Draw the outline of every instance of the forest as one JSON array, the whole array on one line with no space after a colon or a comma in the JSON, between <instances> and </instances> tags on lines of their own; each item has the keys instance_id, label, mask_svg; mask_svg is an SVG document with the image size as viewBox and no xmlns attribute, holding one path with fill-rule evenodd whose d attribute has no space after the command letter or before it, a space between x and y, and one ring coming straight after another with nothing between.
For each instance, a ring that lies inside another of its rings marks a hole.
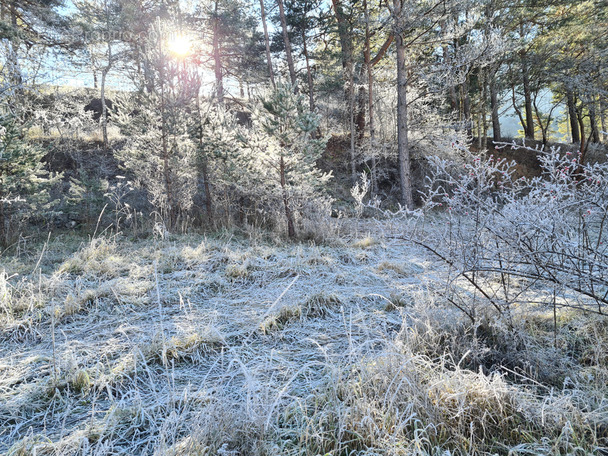
<instances>
[{"instance_id":1,"label":"forest","mask_svg":"<svg viewBox=\"0 0 608 456\"><path fill-rule=\"evenodd\" d=\"M0 455L174 455L290 456L607 455L608 443L608 3L599 0L0 0Z\"/></svg>"}]
</instances>

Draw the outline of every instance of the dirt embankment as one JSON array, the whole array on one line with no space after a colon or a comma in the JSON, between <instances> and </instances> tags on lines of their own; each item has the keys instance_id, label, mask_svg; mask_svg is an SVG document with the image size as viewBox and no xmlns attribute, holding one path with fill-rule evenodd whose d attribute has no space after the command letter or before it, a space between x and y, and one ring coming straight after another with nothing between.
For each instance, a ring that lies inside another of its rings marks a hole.
<instances>
[{"instance_id":1,"label":"dirt embankment","mask_svg":"<svg viewBox=\"0 0 608 456\"><path fill-rule=\"evenodd\" d=\"M541 176L542 172L541 167L541 163L539 157L546 151L555 148L564 153L569 152L577 155L579 151L579 144L551 143L543 148L542 141L536 141L526 140L525 143L526 148L520 147L515 147L511 144L513 140L505 140L502 142L494 144L490 137L487 141L488 149L485 156L493 155L496 159L503 159L516 162L514 173L514 179L525 177L529 178ZM607 160L608 147L602 144L591 144L585 154L584 162L603 162ZM471 151L475 152L479 152L476 138L470 146ZM514 142L519 145L523 145L524 141L519 139Z\"/></svg>"}]
</instances>

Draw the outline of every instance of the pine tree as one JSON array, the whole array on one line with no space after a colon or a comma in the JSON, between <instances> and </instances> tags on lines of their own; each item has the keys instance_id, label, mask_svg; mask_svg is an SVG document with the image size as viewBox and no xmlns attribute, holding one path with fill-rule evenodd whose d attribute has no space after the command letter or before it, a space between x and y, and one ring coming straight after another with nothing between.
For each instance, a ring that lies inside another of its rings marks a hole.
<instances>
[{"instance_id":1,"label":"pine tree","mask_svg":"<svg viewBox=\"0 0 608 456\"><path fill-rule=\"evenodd\" d=\"M242 87L242 83L257 79L258 74L266 73L267 64L264 60L264 43L262 35L256 31L257 24L250 3L240 0L206 0L200 2L196 12L191 19L198 29L197 33L205 39L211 41L206 43L210 50L204 49L198 57L202 63L214 72L215 80L215 97L218 102L223 103L227 90L226 78L237 79ZM240 97L244 95L243 90Z\"/></svg>"},{"instance_id":2,"label":"pine tree","mask_svg":"<svg viewBox=\"0 0 608 456\"><path fill-rule=\"evenodd\" d=\"M207 215L209 219L213 219L213 212L212 201L218 201L223 207L223 213L226 217L226 222L230 222L232 201L236 195L229 188L239 185L247 186L247 164L241 161L242 135L241 128L237 123L236 117L224 105L216 103L203 109L198 108L200 120L196 133L198 139L196 159L196 167L198 174L199 194L204 195Z\"/></svg>"},{"instance_id":3,"label":"pine tree","mask_svg":"<svg viewBox=\"0 0 608 456\"><path fill-rule=\"evenodd\" d=\"M66 200L72 217L77 220L80 219L87 228L91 228L103 209L103 204L105 201L104 194L108 190L109 184L107 180L96 177L93 173L81 168L78 170L77 177L70 177L70 186Z\"/></svg>"},{"instance_id":4,"label":"pine tree","mask_svg":"<svg viewBox=\"0 0 608 456\"><path fill-rule=\"evenodd\" d=\"M14 235L18 233L19 225L35 214L42 215L54 205L50 198L48 190L51 185L58 181L61 175L52 175L45 169L42 160L45 154L43 150L25 140L25 127L18 124L14 117L0 116L0 245L5 247L11 243Z\"/></svg>"},{"instance_id":5,"label":"pine tree","mask_svg":"<svg viewBox=\"0 0 608 456\"><path fill-rule=\"evenodd\" d=\"M196 188L195 160L197 147L194 133L194 117L191 113L196 110L195 101L200 89L200 80L197 74L189 68L185 58L171 55L167 47L166 37L171 36L171 25L163 23L158 19L154 34L150 36L142 59L153 73L153 77L134 80L140 89L136 96L120 101L120 114L115 118L129 142L118 155L127 169L131 171L148 191L151 203L156 207L167 229L175 229L179 218L191 209Z\"/></svg>"},{"instance_id":6,"label":"pine tree","mask_svg":"<svg viewBox=\"0 0 608 456\"><path fill-rule=\"evenodd\" d=\"M20 102L13 101L11 108L13 113L17 113L19 109L27 83L27 76L24 70L25 61L32 53L32 48L36 45L45 50L55 47L66 47L66 44L58 32L65 30L66 26L65 18L58 12L64 4L64 0L0 0L0 38L4 44L0 48L3 62L0 72L2 76L0 84L0 93L5 96L16 97Z\"/></svg>"},{"instance_id":7,"label":"pine tree","mask_svg":"<svg viewBox=\"0 0 608 456\"><path fill-rule=\"evenodd\" d=\"M253 173L262 189L266 191L268 200L281 204L287 227L287 233L290 238L296 238L297 219L305 215L307 209L313 209L323 196L322 189L332 175L323 173L316 164L325 147L326 139L315 139L314 134L319 125L319 117L306 109L303 96L294 94L292 86L279 84L268 96L262 99L254 117L254 128L248 143L248 151Z\"/></svg>"},{"instance_id":8,"label":"pine tree","mask_svg":"<svg viewBox=\"0 0 608 456\"><path fill-rule=\"evenodd\" d=\"M148 191L150 202L157 210L168 230L176 229L179 218L191 209L196 188L196 172L195 168L196 152L196 145L189 133L189 117L185 111L174 109L161 111L160 105L169 103L155 94L140 94L134 101L119 101L120 114L117 119L123 133L129 139L123 150L117 152L117 157L124 162L124 167L135 175L136 180ZM128 115L137 109L136 115Z\"/></svg>"}]
</instances>

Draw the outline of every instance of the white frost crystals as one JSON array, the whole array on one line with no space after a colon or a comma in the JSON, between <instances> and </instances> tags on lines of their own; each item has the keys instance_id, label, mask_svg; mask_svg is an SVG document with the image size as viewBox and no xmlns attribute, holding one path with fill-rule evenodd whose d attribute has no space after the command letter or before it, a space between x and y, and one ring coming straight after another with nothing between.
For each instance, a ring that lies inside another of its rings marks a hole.
<instances>
[{"instance_id":1,"label":"white frost crystals","mask_svg":"<svg viewBox=\"0 0 608 456\"><path fill-rule=\"evenodd\" d=\"M552 301L544 303L604 314L608 296L608 260L606 222L608 215L608 163L581 163L579 154L552 149L548 151L530 149L530 153L538 153L543 176L531 178L522 177L515 179L515 162L489 157L469 155L464 165L457 166L447 160L431 159L434 166L424 198L426 215L430 215L438 209L446 213L440 236L433 236L433 230L422 234L422 243L446 260L454 269L455 275L466 279L481 296L481 300L492 305L501 314L509 314L513 306L526 305L537 302L529 292L533 287L544 286L554 290ZM470 317L474 317L479 300L472 299L465 306Z\"/></svg>"}]
</instances>

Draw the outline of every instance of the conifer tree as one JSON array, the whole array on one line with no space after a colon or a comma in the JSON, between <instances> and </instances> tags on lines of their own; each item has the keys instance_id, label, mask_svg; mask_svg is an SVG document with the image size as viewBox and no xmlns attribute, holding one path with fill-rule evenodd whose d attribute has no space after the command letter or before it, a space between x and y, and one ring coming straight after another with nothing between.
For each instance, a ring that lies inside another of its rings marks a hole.
<instances>
[{"instance_id":1,"label":"conifer tree","mask_svg":"<svg viewBox=\"0 0 608 456\"><path fill-rule=\"evenodd\" d=\"M289 85L280 84L268 96L262 99L254 117L254 128L248 144L249 158L253 167L253 174L270 201L280 202L287 226L287 233L290 238L295 238L297 220L304 215L306 208L319 202L323 195L321 190L331 176L322 172L316 164L325 147L326 139L315 139L314 134L319 125L319 117L308 110L302 96L293 93L293 88Z\"/></svg>"},{"instance_id":2,"label":"conifer tree","mask_svg":"<svg viewBox=\"0 0 608 456\"><path fill-rule=\"evenodd\" d=\"M166 38L170 36L170 24L162 24L159 18L156 25L155 33L150 35L145 54L146 66L154 71L153 84L149 85L149 80L137 80L140 90L136 96L127 100L122 100L117 122L128 139L127 145L118 155L127 169L133 172L149 193L151 202L157 209L167 229L171 230L176 228L179 217L185 214L192 206L192 199L196 189L196 176L195 165L196 147L192 112L196 109L194 105L200 88L200 80L181 57L172 56L167 48Z\"/></svg>"},{"instance_id":3,"label":"conifer tree","mask_svg":"<svg viewBox=\"0 0 608 456\"><path fill-rule=\"evenodd\" d=\"M247 163L241 163L242 133L234 114L229 111L224 105L215 103L203 110L199 107L198 111L200 120L195 133L198 139L196 159L196 167L198 175L199 193L204 196L207 215L209 219L213 218L212 200L220 203L223 207L223 212L228 223L231 216L230 209L234 192L227 191L229 187L239 184L246 188L247 170Z\"/></svg>"},{"instance_id":4,"label":"conifer tree","mask_svg":"<svg viewBox=\"0 0 608 456\"><path fill-rule=\"evenodd\" d=\"M42 160L45 154L44 150L25 140L25 128L17 123L14 117L0 116L0 246L4 247L10 244L20 225L28 218L36 214L40 215L51 208L54 202L50 201L49 187L59 179L60 175L51 175L44 167Z\"/></svg>"},{"instance_id":5,"label":"conifer tree","mask_svg":"<svg viewBox=\"0 0 608 456\"><path fill-rule=\"evenodd\" d=\"M215 79L215 97L218 102L223 103L229 87L226 78L236 79L241 83L250 79L253 73L264 74L268 64L264 60L264 41L262 35L256 31L256 21L249 3L242 0L205 0L200 3L192 19L196 25L198 35L202 37L210 49L200 53L199 58L201 63L213 71Z\"/></svg>"}]
</instances>

